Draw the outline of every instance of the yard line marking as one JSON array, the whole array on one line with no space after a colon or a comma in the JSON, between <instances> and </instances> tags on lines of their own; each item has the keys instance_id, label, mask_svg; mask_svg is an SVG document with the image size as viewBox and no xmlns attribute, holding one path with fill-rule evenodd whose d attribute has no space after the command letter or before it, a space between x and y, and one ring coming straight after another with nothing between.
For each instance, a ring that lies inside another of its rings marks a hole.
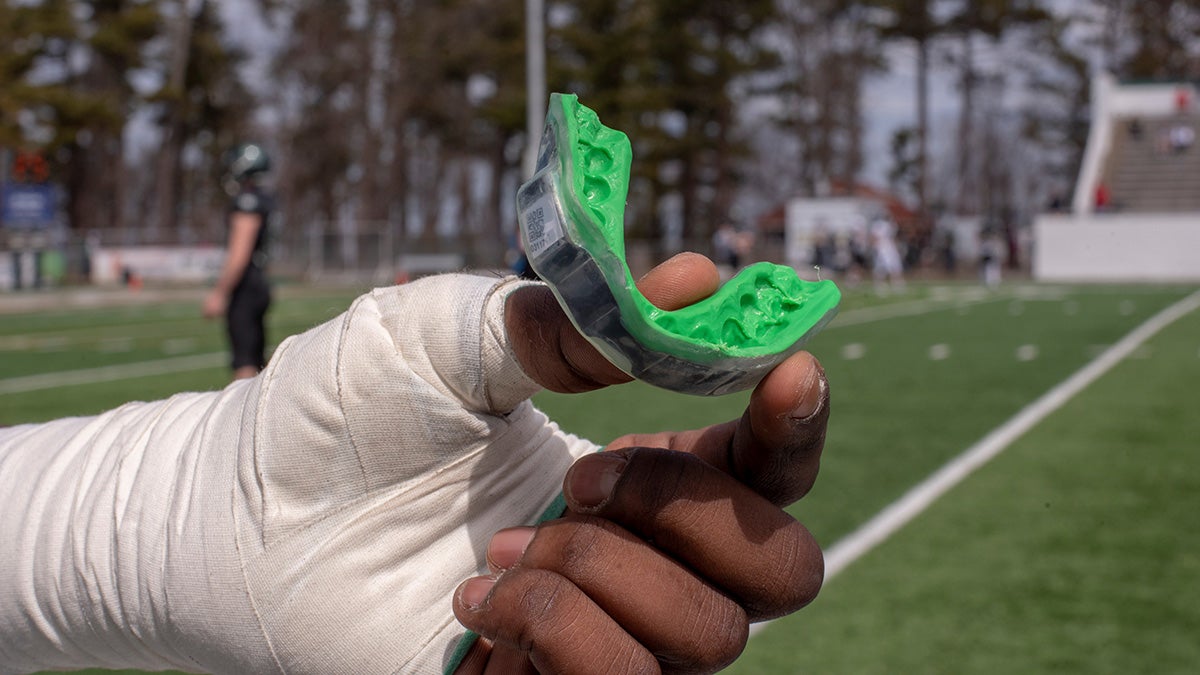
<instances>
[{"instance_id":1,"label":"yard line marking","mask_svg":"<svg viewBox=\"0 0 1200 675\"><path fill-rule=\"evenodd\" d=\"M175 338L163 340L161 344L161 349L165 354L172 355L183 354L181 353L192 351L196 348L197 342L196 338Z\"/></svg>"},{"instance_id":2,"label":"yard line marking","mask_svg":"<svg viewBox=\"0 0 1200 675\"><path fill-rule=\"evenodd\" d=\"M43 352L61 351L68 347L72 342L69 338L62 336L52 336L36 341L35 345L38 351Z\"/></svg>"},{"instance_id":3,"label":"yard line marking","mask_svg":"<svg viewBox=\"0 0 1200 675\"><path fill-rule=\"evenodd\" d=\"M843 359L848 360L855 360L863 358L867 352L865 346L860 343L850 343L843 346L840 352Z\"/></svg>"},{"instance_id":4,"label":"yard line marking","mask_svg":"<svg viewBox=\"0 0 1200 675\"><path fill-rule=\"evenodd\" d=\"M1036 425L1106 373L1167 326L1200 307L1200 291L1196 291L1150 318L1090 362L986 435L851 533L833 544L825 553L825 582L829 581L851 564L905 526L960 482L999 454ZM756 635L771 622L764 622L750 626L750 636Z\"/></svg>"},{"instance_id":5,"label":"yard line marking","mask_svg":"<svg viewBox=\"0 0 1200 675\"><path fill-rule=\"evenodd\" d=\"M107 382L130 378L199 370L224 364L228 356L223 352L211 353L148 361L11 378L0 380L0 395L6 394L23 393L54 388Z\"/></svg>"},{"instance_id":6,"label":"yard line marking","mask_svg":"<svg viewBox=\"0 0 1200 675\"><path fill-rule=\"evenodd\" d=\"M211 353L183 357L53 373L0 380L0 394L19 393L69 386L106 382L143 376L202 369L219 363L224 353ZM841 315L830 327L862 324L886 319L917 315L956 307L943 301L931 300L918 300L911 302L854 310ZM963 294L958 300L973 304L1001 299L997 297L974 294ZM862 358L860 354L848 358Z\"/></svg>"},{"instance_id":7,"label":"yard line marking","mask_svg":"<svg viewBox=\"0 0 1200 675\"><path fill-rule=\"evenodd\" d=\"M133 338L129 337L118 337L116 338L105 338L100 341L97 346L97 350L102 353L112 353L127 352L133 350Z\"/></svg>"},{"instance_id":8,"label":"yard line marking","mask_svg":"<svg viewBox=\"0 0 1200 675\"><path fill-rule=\"evenodd\" d=\"M1006 299L1002 297L976 297L972 296L952 301L933 299L883 305L852 310L839 315L826 327L826 331L846 326L857 325L893 318L915 316L942 310L961 309L974 305Z\"/></svg>"},{"instance_id":9,"label":"yard line marking","mask_svg":"<svg viewBox=\"0 0 1200 675\"><path fill-rule=\"evenodd\" d=\"M1037 345L1031 344L1025 344L1017 348L1016 355L1016 359L1021 362L1028 362L1036 359L1039 354L1039 349Z\"/></svg>"}]
</instances>

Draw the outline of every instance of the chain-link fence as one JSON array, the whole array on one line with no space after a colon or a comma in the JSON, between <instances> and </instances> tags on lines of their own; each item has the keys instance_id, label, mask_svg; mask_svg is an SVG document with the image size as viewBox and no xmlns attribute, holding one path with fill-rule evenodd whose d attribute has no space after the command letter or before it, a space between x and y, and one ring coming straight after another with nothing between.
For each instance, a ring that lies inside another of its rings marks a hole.
<instances>
[{"instance_id":1,"label":"chain-link fence","mask_svg":"<svg viewBox=\"0 0 1200 675\"><path fill-rule=\"evenodd\" d=\"M341 224L315 222L296 228L272 228L268 246L270 275L277 279L321 283L393 283L427 274L465 269L486 270L511 270L520 255L513 237L466 233L450 236L434 235L408 236L383 223L361 222ZM219 273L225 248L221 233L180 230L141 230L130 228L79 231L61 229L32 236L0 238L0 290L48 285L95 283L116 284L137 281L168 284L207 284ZM640 240L627 242L627 257L635 277L680 249L712 254L712 241L679 241L669 249L657 242ZM761 238L749 259L780 259L779 243Z\"/></svg>"}]
</instances>

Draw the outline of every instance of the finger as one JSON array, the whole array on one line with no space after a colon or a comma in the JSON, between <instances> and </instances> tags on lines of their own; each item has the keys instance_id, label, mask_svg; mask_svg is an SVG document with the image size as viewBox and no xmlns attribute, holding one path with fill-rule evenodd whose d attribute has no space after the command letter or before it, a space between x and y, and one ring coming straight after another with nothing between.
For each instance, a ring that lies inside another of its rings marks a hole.
<instances>
[{"instance_id":1,"label":"finger","mask_svg":"<svg viewBox=\"0 0 1200 675\"><path fill-rule=\"evenodd\" d=\"M492 652L484 675L537 675L538 671L534 666L530 658L530 654L526 652L507 645L493 645Z\"/></svg>"},{"instance_id":2,"label":"finger","mask_svg":"<svg viewBox=\"0 0 1200 675\"><path fill-rule=\"evenodd\" d=\"M520 558L517 569L539 569L552 572L569 580L629 634L653 654L666 671L714 672L730 664L743 651L748 635L749 621L741 607L676 561L613 522L599 518L572 515L540 525Z\"/></svg>"},{"instance_id":3,"label":"finger","mask_svg":"<svg viewBox=\"0 0 1200 675\"><path fill-rule=\"evenodd\" d=\"M822 367L810 353L800 351L772 370L753 392L746 412L740 420L692 431L628 435L615 440L606 447L610 450L637 446L666 448L696 455L712 466L736 478L781 507L794 502L810 490L818 473L830 410L829 386Z\"/></svg>"},{"instance_id":4,"label":"finger","mask_svg":"<svg viewBox=\"0 0 1200 675\"><path fill-rule=\"evenodd\" d=\"M609 617L581 591L565 578L549 571L516 567L497 577L478 577L466 580L456 591L453 608L460 623L491 641L494 648L505 648L528 653L532 663L541 673L577 673L581 675L615 673L649 673L659 671L653 656Z\"/></svg>"},{"instance_id":5,"label":"finger","mask_svg":"<svg viewBox=\"0 0 1200 675\"><path fill-rule=\"evenodd\" d=\"M533 666L527 653L502 645L494 645L490 640L480 637L473 644L455 670L455 675L536 675L537 671Z\"/></svg>"},{"instance_id":6,"label":"finger","mask_svg":"<svg viewBox=\"0 0 1200 675\"><path fill-rule=\"evenodd\" d=\"M670 310L679 309L695 303L712 295L720 287L720 273L715 264L706 257L699 254L684 252L676 255L652 269L637 281L637 287L650 302L660 309Z\"/></svg>"},{"instance_id":7,"label":"finger","mask_svg":"<svg viewBox=\"0 0 1200 675\"><path fill-rule=\"evenodd\" d=\"M583 457L571 467L563 484L568 507L575 513L602 517L634 533L705 578L744 607L752 621L792 613L812 601L821 586L824 569L822 553L809 532L790 515L731 476L690 454L654 448L627 448Z\"/></svg>"},{"instance_id":8,"label":"finger","mask_svg":"<svg viewBox=\"0 0 1200 675\"><path fill-rule=\"evenodd\" d=\"M777 366L754 390L746 413L736 426L730 449L726 454L729 473L776 504L787 505L807 494L817 477L830 411L829 387L823 368L810 353L801 352Z\"/></svg>"},{"instance_id":9,"label":"finger","mask_svg":"<svg viewBox=\"0 0 1200 675\"><path fill-rule=\"evenodd\" d=\"M506 324L513 351L527 374L541 386L556 392L575 393L629 381L630 377L611 364L575 329L548 288L544 286L530 286L516 291L509 296L506 309ZM698 254L685 253L676 256L653 269L638 282L638 289L654 304L663 309L675 309L694 303L714 293L720 284L719 272L711 261Z\"/></svg>"}]
</instances>

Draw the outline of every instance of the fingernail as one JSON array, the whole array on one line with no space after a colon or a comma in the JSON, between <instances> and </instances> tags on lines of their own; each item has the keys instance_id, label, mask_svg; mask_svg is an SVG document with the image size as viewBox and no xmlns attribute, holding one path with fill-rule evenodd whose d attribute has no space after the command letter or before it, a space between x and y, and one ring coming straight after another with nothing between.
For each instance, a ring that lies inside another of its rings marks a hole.
<instances>
[{"instance_id":1,"label":"fingernail","mask_svg":"<svg viewBox=\"0 0 1200 675\"><path fill-rule=\"evenodd\" d=\"M824 380L821 369L814 359L811 363L807 376L797 388L799 402L789 414L793 419L804 420L813 416L819 411L824 397Z\"/></svg>"},{"instance_id":2,"label":"fingernail","mask_svg":"<svg viewBox=\"0 0 1200 675\"><path fill-rule=\"evenodd\" d=\"M459 595L461 602L469 609L474 610L484 605L487 600L488 596L496 581L495 577L475 577L464 582L460 590Z\"/></svg>"},{"instance_id":3,"label":"fingernail","mask_svg":"<svg viewBox=\"0 0 1200 675\"><path fill-rule=\"evenodd\" d=\"M582 507L589 508L600 506L609 499L626 465L626 461L623 456L607 452L602 452L583 457L574 464L569 473L566 487L571 501Z\"/></svg>"},{"instance_id":4,"label":"fingernail","mask_svg":"<svg viewBox=\"0 0 1200 675\"><path fill-rule=\"evenodd\" d=\"M515 527L498 531L493 535L487 550L487 557L489 562L498 569L508 569L518 563L537 530L532 527Z\"/></svg>"}]
</instances>

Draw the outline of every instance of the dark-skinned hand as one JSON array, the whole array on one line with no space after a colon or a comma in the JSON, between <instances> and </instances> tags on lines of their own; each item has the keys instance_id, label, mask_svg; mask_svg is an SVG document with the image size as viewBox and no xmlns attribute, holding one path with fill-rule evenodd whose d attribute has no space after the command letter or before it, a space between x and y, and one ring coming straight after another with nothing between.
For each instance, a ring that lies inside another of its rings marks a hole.
<instances>
[{"instance_id":1,"label":"dark-skinned hand","mask_svg":"<svg viewBox=\"0 0 1200 675\"><path fill-rule=\"evenodd\" d=\"M491 574L466 580L455 594L454 613L462 624L481 635L456 672L462 675L485 673L697 673L717 671L731 663L745 647L749 623L789 614L812 602L823 579L823 555L807 529L782 509L808 493L816 477L829 414L829 388L819 363L804 351L780 364L758 385L742 418L696 430L623 435L601 452L576 461L562 483L569 512L535 527L519 527L496 532L486 553ZM514 293L508 300L506 323L514 351L529 376L547 389L571 394L626 382L630 378L606 361L573 327L547 288L531 287ZM720 283L716 267L704 256L683 253L657 267L638 282L639 289L658 307L674 310L712 295Z\"/></svg>"}]
</instances>

